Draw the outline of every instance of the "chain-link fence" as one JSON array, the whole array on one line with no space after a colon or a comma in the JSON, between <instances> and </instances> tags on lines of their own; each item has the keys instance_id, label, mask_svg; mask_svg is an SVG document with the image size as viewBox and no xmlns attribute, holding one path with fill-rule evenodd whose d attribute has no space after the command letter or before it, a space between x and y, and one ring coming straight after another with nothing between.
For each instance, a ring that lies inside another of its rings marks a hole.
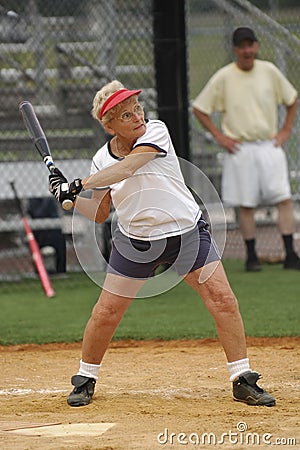
<instances>
[{"instance_id":1,"label":"chain-link fence","mask_svg":"<svg viewBox=\"0 0 300 450\"><path fill-rule=\"evenodd\" d=\"M130 88L141 88L143 93L141 98L148 116L157 116L153 38L152 0L53 0L49 3L38 0L2 0L0 4L0 89L1 95L0 120L0 268L2 280L16 279L22 274L35 274L24 237L19 213L16 208L9 183L13 179L26 210L33 198L48 198L47 171L35 151L20 117L18 105L22 99L30 100L34 105L49 142L54 159L68 178L87 176L91 158L107 137L90 114L93 98L97 90L108 81L117 78ZM235 26L248 25L256 29L260 42L260 57L274 61L299 90L298 70L300 54L300 7L297 2L276 0L249 2L245 0L183 0L186 4L189 92L190 100L194 98L214 71L232 59L230 36ZM218 191L220 186L222 151L190 114L191 160L210 177ZM51 219L41 215L30 220L34 229L61 229L66 240L67 271L81 270L73 246L70 214L59 209L55 212L52 206ZM300 122L298 113L293 134L287 147L293 193L296 200L300 195L300 158L299 154ZM227 254L240 255L243 247L238 232L235 238L227 244ZM274 213L271 208L259 213L263 222L274 224ZM85 232L79 225L77 241L87 246ZM227 210L228 224L236 225L235 211ZM104 231L100 226L99 235ZM271 242L270 249L275 250Z\"/></svg>"},{"instance_id":2,"label":"chain-link fence","mask_svg":"<svg viewBox=\"0 0 300 450\"><path fill-rule=\"evenodd\" d=\"M1 210L0 233L0 268L3 279L14 279L33 270L23 233L20 217L15 205L9 183L12 179L28 213L33 197L36 202L35 212L42 210L30 222L35 233L42 229L47 234L61 228L66 239L68 271L81 270L73 248L71 224L72 215L64 212L52 204L57 211L45 211L47 205L43 208L43 198L48 197L47 171L34 148L20 117L18 105L22 99L31 101L46 133L54 160L65 175L71 179L75 176L83 177L89 174L91 158L107 137L102 128L91 116L92 100L97 90L112 79L119 79L129 88L140 87L143 91L143 103L148 114L155 114L156 106L152 43L152 5L150 1L131 0L127 1L77 0L44 2L35 0L1 2L0 14L0 90L1 94L0 127L0 167L1 175L0 204ZM85 246L83 229L78 231ZM48 245L42 252L52 255Z\"/></svg>"}]
</instances>

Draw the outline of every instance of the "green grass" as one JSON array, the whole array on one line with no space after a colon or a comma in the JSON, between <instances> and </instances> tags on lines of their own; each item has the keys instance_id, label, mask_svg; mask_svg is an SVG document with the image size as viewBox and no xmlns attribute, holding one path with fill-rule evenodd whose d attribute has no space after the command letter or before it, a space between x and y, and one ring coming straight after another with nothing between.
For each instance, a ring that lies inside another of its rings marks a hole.
<instances>
[{"instance_id":1,"label":"green grass","mask_svg":"<svg viewBox=\"0 0 300 450\"><path fill-rule=\"evenodd\" d=\"M38 282L28 281L18 285L1 284L2 295L0 301L1 306L0 343L5 345L27 343L68 342L80 341L91 310L98 297L100 290L85 274L71 274L67 280L54 280L53 284L56 291L56 297L50 300L45 297ZM242 261L225 261L225 265L230 282L238 298L248 336L293 336L299 334L299 273L295 271L284 271L280 265L264 265L262 273L245 273ZM135 300L126 313L115 335L115 339L171 339L216 337L213 321L195 292L183 282L164 294L152 298Z\"/></svg>"}]
</instances>

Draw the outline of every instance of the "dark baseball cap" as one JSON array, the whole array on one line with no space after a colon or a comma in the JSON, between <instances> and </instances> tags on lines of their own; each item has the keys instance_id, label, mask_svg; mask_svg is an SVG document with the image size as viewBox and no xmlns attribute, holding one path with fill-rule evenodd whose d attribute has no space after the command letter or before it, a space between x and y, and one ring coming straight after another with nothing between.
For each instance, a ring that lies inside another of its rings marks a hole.
<instances>
[{"instance_id":1,"label":"dark baseball cap","mask_svg":"<svg viewBox=\"0 0 300 450\"><path fill-rule=\"evenodd\" d=\"M232 42L234 46L238 46L243 40L248 40L253 42L257 41L257 38L254 32L251 28L245 27L238 27L233 33L232 38Z\"/></svg>"}]
</instances>

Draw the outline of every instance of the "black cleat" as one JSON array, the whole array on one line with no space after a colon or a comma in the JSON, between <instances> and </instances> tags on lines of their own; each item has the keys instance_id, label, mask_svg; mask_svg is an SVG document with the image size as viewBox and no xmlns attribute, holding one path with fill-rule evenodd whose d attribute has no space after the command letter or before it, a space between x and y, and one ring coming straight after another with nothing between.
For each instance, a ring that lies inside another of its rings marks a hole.
<instances>
[{"instance_id":1,"label":"black cleat","mask_svg":"<svg viewBox=\"0 0 300 450\"><path fill-rule=\"evenodd\" d=\"M71 377L71 382L74 387L73 391L69 395L67 399L67 403L71 406L75 407L88 405L91 401L94 391L96 381L94 378L90 378L83 376L79 375L75 375Z\"/></svg>"},{"instance_id":2,"label":"black cleat","mask_svg":"<svg viewBox=\"0 0 300 450\"><path fill-rule=\"evenodd\" d=\"M293 254L286 257L284 261L283 268L285 269L289 269L300 270L300 259L296 253L293 253Z\"/></svg>"},{"instance_id":3,"label":"black cleat","mask_svg":"<svg viewBox=\"0 0 300 450\"><path fill-rule=\"evenodd\" d=\"M261 271L261 264L258 258L248 258L246 262L246 271L251 272L256 272Z\"/></svg>"},{"instance_id":4,"label":"black cleat","mask_svg":"<svg viewBox=\"0 0 300 450\"><path fill-rule=\"evenodd\" d=\"M249 405L262 406L274 406L276 402L274 398L268 393L258 386L256 383L261 376L256 372L246 372L233 382L233 396L234 400L238 401L243 402Z\"/></svg>"}]
</instances>

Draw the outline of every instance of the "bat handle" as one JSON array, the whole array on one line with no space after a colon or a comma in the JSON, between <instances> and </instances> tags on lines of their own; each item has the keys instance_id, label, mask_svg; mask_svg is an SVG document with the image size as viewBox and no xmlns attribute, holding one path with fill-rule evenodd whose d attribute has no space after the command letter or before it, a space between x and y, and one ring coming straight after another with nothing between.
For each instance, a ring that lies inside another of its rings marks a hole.
<instances>
[{"instance_id":1,"label":"bat handle","mask_svg":"<svg viewBox=\"0 0 300 450\"><path fill-rule=\"evenodd\" d=\"M72 209L74 205L73 202L69 199L67 199L62 202L62 206L64 210L68 210Z\"/></svg>"}]
</instances>

